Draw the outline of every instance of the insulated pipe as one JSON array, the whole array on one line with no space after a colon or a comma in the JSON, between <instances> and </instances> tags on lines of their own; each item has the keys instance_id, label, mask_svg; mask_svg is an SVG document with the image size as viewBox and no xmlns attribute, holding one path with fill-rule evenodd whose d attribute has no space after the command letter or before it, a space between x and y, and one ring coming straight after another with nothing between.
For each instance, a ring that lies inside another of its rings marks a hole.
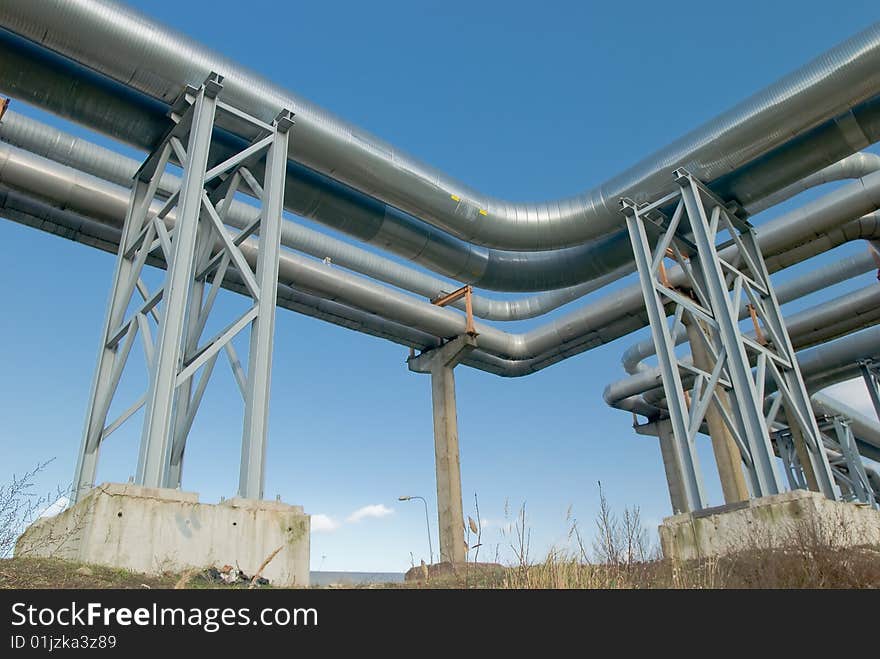
<instances>
[{"instance_id":1,"label":"insulated pipe","mask_svg":"<svg viewBox=\"0 0 880 659\"><path fill-rule=\"evenodd\" d=\"M842 282L878 268L875 258L869 250L855 255L846 257L811 272L799 278L774 286L778 302L783 304ZM650 368L641 361L656 352L653 337L648 337L626 349L623 354L621 361L626 373L633 374ZM673 337L677 346L687 341L687 333L683 327L678 327ZM749 314L747 303L740 307L739 318L744 320Z\"/></svg>"},{"instance_id":2,"label":"insulated pipe","mask_svg":"<svg viewBox=\"0 0 880 659\"><path fill-rule=\"evenodd\" d=\"M805 351L799 357L806 386L811 391L817 391L831 385L860 375L857 362L861 359L880 359L880 329L873 327L861 331L843 339L817 346ZM768 388L768 394L772 392L772 388Z\"/></svg>"},{"instance_id":3,"label":"insulated pipe","mask_svg":"<svg viewBox=\"0 0 880 659\"><path fill-rule=\"evenodd\" d=\"M811 395L811 402L814 410L818 413L830 416L844 416L849 420L854 434L862 441L880 449L880 425L877 421L867 417L844 403L822 392Z\"/></svg>"},{"instance_id":4,"label":"insulated pipe","mask_svg":"<svg viewBox=\"0 0 880 659\"><path fill-rule=\"evenodd\" d=\"M880 326L876 325L847 335L816 347L799 351L797 359L801 373L809 390L815 391L845 380L859 376L858 363L859 359L880 357ZM623 391L619 387L623 383L616 383L606 388L606 402L616 401L613 406L623 410L635 412L653 420L663 412L660 406L646 402L642 395L635 393L629 396L623 396ZM880 426L872 434L866 430L864 439L868 442L876 442L876 447L880 449ZM767 379L764 392L769 396L776 390L775 380ZM815 402L816 393L810 397ZM643 388L649 389L649 384ZM612 386L616 389L610 392Z\"/></svg>"},{"instance_id":5,"label":"insulated pipe","mask_svg":"<svg viewBox=\"0 0 880 659\"><path fill-rule=\"evenodd\" d=\"M52 233L113 254L117 254L122 228L101 223L66 210L60 210L45 203L23 195L0 185L0 214L18 223ZM278 306L336 325L421 350L429 349L440 345L440 340L436 337L342 304L320 298L279 283L278 288ZM230 267L222 287L247 295L247 287L238 280L236 272ZM149 258L147 262L152 266L164 268L166 264L162 258Z\"/></svg>"},{"instance_id":6,"label":"insulated pipe","mask_svg":"<svg viewBox=\"0 0 880 659\"><path fill-rule=\"evenodd\" d=\"M880 322L880 283L875 283L856 291L802 311L785 319L785 325L795 348L802 349L814 344L818 340L827 340ZM608 385L604 394L606 402L613 407L622 399L656 390L662 392L661 372L659 368L649 368L625 379ZM754 339L754 331L745 335ZM687 375L683 375L683 379L691 379Z\"/></svg>"},{"instance_id":7,"label":"insulated pipe","mask_svg":"<svg viewBox=\"0 0 880 659\"><path fill-rule=\"evenodd\" d=\"M880 93L880 26L875 24L599 187L573 198L538 204L511 203L482 194L413 159L387 143L339 119L189 39L131 9L106 0L5 0L0 9L0 25L45 47L68 57L167 104L177 97L183 84L199 85L212 71L225 76L224 100L268 122L283 107L296 113L300 128L291 153L294 159L463 239L501 249L540 250L580 244L615 231L623 225L616 205L620 196L655 198L672 188L670 171L683 166L703 181L716 183L723 196L746 204L842 158L869 143L880 124L858 107ZM774 162L774 149L783 150L782 160ZM812 148L799 140L808 134Z\"/></svg>"},{"instance_id":8,"label":"insulated pipe","mask_svg":"<svg viewBox=\"0 0 880 659\"><path fill-rule=\"evenodd\" d=\"M492 249L469 244L339 182L289 160L284 206L291 212L316 221L446 276L484 289L515 292L552 290L600 279L615 278L632 271L632 253L624 231L576 247L529 253ZM149 152L170 124L167 116L168 106L98 74L0 28L0 89ZM82 153L75 146L64 156L63 146L56 156L89 173L91 168L104 170L117 161ZM241 150L247 143L219 129L214 136L227 150L218 154L217 158L232 149ZM32 141L46 142L46 136L23 133L21 146L29 150ZM122 172L97 174L114 181ZM34 143L34 151L46 156L45 147ZM135 128L149 125L154 128L145 134Z\"/></svg>"},{"instance_id":9,"label":"insulated pipe","mask_svg":"<svg viewBox=\"0 0 880 659\"><path fill-rule=\"evenodd\" d=\"M880 156L873 153L862 152L855 153L776 192L747 206L746 210L751 214L755 214L785 201L807 190L827 183L849 179L859 178L880 169Z\"/></svg>"},{"instance_id":10,"label":"insulated pipe","mask_svg":"<svg viewBox=\"0 0 880 659\"><path fill-rule=\"evenodd\" d=\"M645 325L644 307L638 285L618 292L525 334L510 334L479 322L480 350L470 355L466 363L509 376L525 375L565 358L614 339ZM292 282L312 293L349 304L439 337L448 338L465 333L465 318L454 310L437 307L359 277L285 251L280 265L285 283ZM106 223L120 226L128 200L128 190L7 145L0 145L0 179L8 185ZM759 242L764 251L784 249L836 229L845 219L879 204L880 174L875 173L836 191L802 209L780 217L763 227ZM867 216L853 223L858 227L850 238L880 237L875 216ZM813 254L828 248L823 240L818 240ZM681 274L671 267L668 275L675 281ZM722 249L722 256L731 257Z\"/></svg>"},{"instance_id":11,"label":"insulated pipe","mask_svg":"<svg viewBox=\"0 0 880 659\"><path fill-rule=\"evenodd\" d=\"M140 166L140 162L54 128L23 115L7 110L0 124L0 140L12 145L114 183L129 187ZM284 221L282 227L282 245L322 259L329 257L332 263L429 298L453 291L458 286L413 269L291 221ZM514 300L496 300L475 294L472 299L473 312L478 317L490 320L511 321L537 317L590 293L628 273L632 269L627 267L571 287ZM242 230L254 220L258 212L254 207L239 201L233 201L227 212L227 224ZM166 172L159 182L158 193L166 198L180 187L180 178ZM464 309L464 300L453 303L458 309Z\"/></svg>"}]
</instances>

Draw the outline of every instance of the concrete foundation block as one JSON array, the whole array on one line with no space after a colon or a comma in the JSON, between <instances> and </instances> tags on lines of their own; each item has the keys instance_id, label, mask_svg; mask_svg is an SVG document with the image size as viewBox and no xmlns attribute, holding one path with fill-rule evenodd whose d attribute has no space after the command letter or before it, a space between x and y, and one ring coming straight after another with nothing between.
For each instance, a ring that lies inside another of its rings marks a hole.
<instances>
[{"instance_id":1,"label":"concrete foundation block","mask_svg":"<svg viewBox=\"0 0 880 659\"><path fill-rule=\"evenodd\" d=\"M862 504L834 502L815 492L796 490L790 492L707 509L694 513L683 513L665 519L659 529L662 550L665 558L687 560L721 556L758 548L762 549L795 546L804 543L817 542L840 548L871 545L880 547L880 512Z\"/></svg>"},{"instance_id":2,"label":"concrete foundation block","mask_svg":"<svg viewBox=\"0 0 880 659\"><path fill-rule=\"evenodd\" d=\"M55 517L38 519L18 539L14 554L50 557L128 569L149 574L226 565L237 567L252 576L272 551L282 548L264 570L263 575L273 586L309 586L310 520L301 507L278 502L235 498L216 504L199 503L197 494L168 489L149 488L128 484L105 483L92 489L73 506Z\"/></svg>"}]
</instances>

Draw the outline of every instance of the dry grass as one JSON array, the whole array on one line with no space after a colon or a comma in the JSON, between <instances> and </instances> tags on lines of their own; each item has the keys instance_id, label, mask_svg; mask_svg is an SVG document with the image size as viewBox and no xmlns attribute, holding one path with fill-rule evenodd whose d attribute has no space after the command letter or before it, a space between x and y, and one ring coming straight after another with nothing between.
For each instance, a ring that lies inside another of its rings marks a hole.
<instances>
[{"instance_id":1,"label":"dry grass","mask_svg":"<svg viewBox=\"0 0 880 659\"><path fill-rule=\"evenodd\" d=\"M106 589L172 588L179 579L179 575L150 576L119 569L91 565L87 566L59 559L30 557L18 557L0 560L0 589Z\"/></svg>"},{"instance_id":2,"label":"dry grass","mask_svg":"<svg viewBox=\"0 0 880 659\"><path fill-rule=\"evenodd\" d=\"M743 539L735 552L725 557L688 561L663 559L658 549L649 547L648 534L642 523L638 508L626 509L619 517L610 507L599 484L600 503L592 541L588 546L575 520L570 519L569 539L575 550L551 550L543 560L536 562L529 559L530 534L526 521L525 507L521 507L513 526L510 540L514 563L499 571L480 574L464 569L426 583L413 584L409 587L529 589L776 589L880 588L880 547L853 547L854 539L842 516L819 523L803 519L776 533L774 538L753 535Z\"/></svg>"}]
</instances>

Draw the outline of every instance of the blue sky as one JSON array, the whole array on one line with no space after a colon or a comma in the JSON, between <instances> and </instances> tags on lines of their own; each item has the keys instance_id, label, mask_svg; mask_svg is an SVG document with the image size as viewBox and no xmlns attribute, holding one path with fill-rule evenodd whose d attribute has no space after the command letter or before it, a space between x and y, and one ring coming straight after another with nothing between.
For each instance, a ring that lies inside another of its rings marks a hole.
<instances>
[{"instance_id":1,"label":"blue sky","mask_svg":"<svg viewBox=\"0 0 880 659\"><path fill-rule=\"evenodd\" d=\"M278 3L272 0L251 0L242 16L240 1L140 2L141 9L477 188L514 200L547 199L572 194L597 184L879 18L877 2L740 2L721 5L687 0L674 3L562 3L470 2ZM397 503L399 494L425 495L431 505L431 529L436 534L432 427L428 377L407 372L405 348L281 310L277 322L266 496L304 505L316 517L312 543L312 569L398 572L428 554L421 502ZM457 372L463 489L466 514L472 514L475 493L486 525L483 556L511 554L501 526L525 502L535 557L566 540L568 510L591 536L600 480L614 507L639 506L647 523L655 526L670 510L657 442L633 434L630 415L606 407L601 395L606 382L623 376L620 353L644 331L522 379L508 380L461 367ZM55 458L37 483L43 490L69 482L73 472L114 257L10 222L0 222L0 275L6 283L0 337L5 355L1 376L0 482L40 461ZM220 363L193 430L187 452L184 486L209 502L234 493L237 481L241 418L240 399L228 369ZM139 416L110 438L102 451L99 480L124 481L135 471ZM135 367L125 377L117 404L121 410L144 388L143 374ZM788 313L872 282L869 274L831 291L785 307ZM707 438L699 446L713 503L722 503ZM850 245L777 276L780 281L864 247ZM811 198L811 194L755 218L756 225ZM232 313L242 302L227 292L219 310ZM866 408L857 386L844 391L852 404ZM14 110L50 119L15 101ZM688 97L675 94L680 80L687 83ZM516 332L542 320L507 325ZM82 130L52 119L57 126L86 135Z\"/></svg>"}]
</instances>

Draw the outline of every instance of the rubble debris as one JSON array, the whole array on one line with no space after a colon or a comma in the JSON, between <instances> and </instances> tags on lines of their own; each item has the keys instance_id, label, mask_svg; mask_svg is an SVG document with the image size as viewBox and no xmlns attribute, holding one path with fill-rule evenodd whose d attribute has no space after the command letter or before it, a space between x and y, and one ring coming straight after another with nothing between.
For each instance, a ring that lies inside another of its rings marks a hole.
<instances>
[{"instance_id":1,"label":"rubble debris","mask_svg":"<svg viewBox=\"0 0 880 659\"><path fill-rule=\"evenodd\" d=\"M251 577L239 568L235 568L230 565L225 565L219 568L212 566L202 571L201 578L210 583L231 585L240 584L247 584L251 583L258 586L265 586L270 584L269 580L261 576Z\"/></svg>"}]
</instances>

